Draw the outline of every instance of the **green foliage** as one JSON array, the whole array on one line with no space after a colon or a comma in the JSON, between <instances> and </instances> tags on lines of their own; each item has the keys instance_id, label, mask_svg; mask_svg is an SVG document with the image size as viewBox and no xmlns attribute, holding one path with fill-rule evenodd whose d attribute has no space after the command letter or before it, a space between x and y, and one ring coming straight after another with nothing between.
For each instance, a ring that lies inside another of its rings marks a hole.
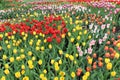
<instances>
[{"instance_id":1,"label":"green foliage","mask_svg":"<svg viewBox=\"0 0 120 80\"><path fill-rule=\"evenodd\" d=\"M20 5L21 3L20 2L16 2L16 0L8 1L10 0L0 0L0 10L7 9L11 8L15 6L16 7Z\"/></svg>"}]
</instances>

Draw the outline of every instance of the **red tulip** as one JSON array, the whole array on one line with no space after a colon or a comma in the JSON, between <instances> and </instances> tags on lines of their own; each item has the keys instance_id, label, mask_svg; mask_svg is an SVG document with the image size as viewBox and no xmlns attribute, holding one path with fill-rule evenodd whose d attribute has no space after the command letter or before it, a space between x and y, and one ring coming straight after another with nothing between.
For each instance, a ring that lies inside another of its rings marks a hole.
<instances>
[{"instance_id":1,"label":"red tulip","mask_svg":"<svg viewBox=\"0 0 120 80\"><path fill-rule=\"evenodd\" d=\"M52 42L52 37L48 37L47 40L47 42Z\"/></svg>"},{"instance_id":2,"label":"red tulip","mask_svg":"<svg viewBox=\"0 0 120 80\"><path fill-rule=\"evenodd\" d=\"M56 37L57 44L58 43L62 42L61 41L61 38L60 37Z\"/></svg>"}]
</instances>

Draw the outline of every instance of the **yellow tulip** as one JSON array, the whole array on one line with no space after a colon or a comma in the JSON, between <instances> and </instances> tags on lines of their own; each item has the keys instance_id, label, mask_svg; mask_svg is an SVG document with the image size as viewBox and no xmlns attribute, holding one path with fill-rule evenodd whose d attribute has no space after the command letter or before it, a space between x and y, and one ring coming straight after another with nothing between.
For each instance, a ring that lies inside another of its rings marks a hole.
<instances>
[{"instance_id":1,"label":"yellow tulip","mask_svg":"<svg viewBox=\"0 0 120 80\"><path fill-rule=\"evenodd\" d=\"M52 49L52 45L50 43L48 47L50 48L48 49Z\"/></svg>"},{"instance_id":2,"label":"yellow tulip","mask_svg":"<svg viewBox=\"0 0 120 80\"><path fill-rule=\"evenodd\" d=\"M21 65L21 69L25 69L25 65Z\"/></svg>"},{"instance_id":3,"label":"yellow tulip","mask_svg":"<svg viewBox=\"0 0 120 80\"><path fill-rule=\"evenodd\" d=\"M120 56L119 53L116 53L115 56L116 59L119 59Z\"/></svg>"},{"instance_id":4,"label":"yellow tulip","mask_svg":"<svg viewBox=\"0 0 120 80\"><path fill-rule=\"evenodd\" d=\"M46 74L47 72L46 68L45 70L44 68L43 73Z\"/></svg>"},{"instance_id":5,"label":"yellow tulip","mask_svg":"<svg viewBox=\"0 0 120 80\"><path fill-rule=\"evenodd\" d=\"M59 80L59 78L58 77L54 77L54 79L52 80Z\"/></svg>"},{"instance_id":6,"label":"yellow tulip","mask_svg":"<svg viewBox=\"0 0 120 80\"><path fill-rule=\"evenodd\" d=\"M65 80L65 77L61 76L60 79L61 80Z\"/></svg>"},{"instance_id":7,"label":"yellow tulip","mask_svg":"<svg viewBox=\"0 0 120 80\"><path fill-rule=\"evenodd\" d=\"M69 58L72 62L74 60L74 56L70 55L69 54Z\"/></svg>"},{"instance_id":8,"label":"yellow tulip","mask_svg":"<svg viewBox=\"0 0 120 80\"><path fill-rule=\"evenodd\" d=\"M80 36L77 36L77 40L80 40Z\"/></svg>"},{"instance_id":9,"label":"yellow tulip","mask_svg":"<svg viewBox=\"0 0 120 80\"><path fill-rule=\"evenodd\" d=\"M15 75L16 78L20 78L21 76L20 72L16 72Z\"/></svg>"},{"instance_id":10,"label":"yellow tulip","mask_svg":"<svg viewBox=\"0 0 120 80\"><path fill-rule=\"evenodd\" d=\"M112 63L109 62L109 64L108 62L106 66L107 70L111 70L112 68Z\"/></svg>"},{"instance_id":11,"label":"yellow tulip","mask_svg":"<svg viewBox=\"0 0 120 80\"><path fill-rule=\"evenodd\" d=\"M91 57L89 60L88 58L88 63L91 64L92 64L93 59Z\"/></svg>"},{"instance_id":12,"label":"yellow tulip","mask_svg":"<svg viewBox=\"0 0 120 80\"><path fill-rule=\"evenodd\" d=\"M71 33L69 31L68 34L69 38L71 35Z\"/></svg>"},{"instance_id":13,"label":"yellow tulip","mask_svg":"<svg viewBox=\"0 0 120 80\"><path fill-rule=\"evenodd\" d=\"M116 76L116 72L114 71L112 71L111 74L112 77L115 77Z\"/></svg>"},{"instance_id":14,"label":"yellow tulip","mask_svg":"<svg viewBox=\"0 0 120 80\"><path fill-rule=\"evenodd\" d=\"M7 58L6 54L5 56L4 54L2 57L3 60L6 60Z\"/></svg>"},{"instance_id":15,"label":"yellow tulip","mask_svg":"<svg viewBox=\"0 0 120 80\"><path fill-rule=\"evenodd\" d=\"M17 54L17 49L13 49L13 53L16 54Z\"/></svg>"},{"instance_id":16,"label":"yellow tulip","mask_svg":"<svg viewBox=\"0 0 120 80\"><path fill-rule=\"evenodd\" d=\"M6 80L6 77L4 76L2 76L0 80Z\"/></svg>"},{"instance_id":17,"label":"yellow tulip","mask_svg":"<svg viewBox=\"0 0 120 80\"><path fill-rule=\"evenodd\" d=\"M30 51L28 51L28 55L31 56L32 56L32 52Z\"/></svg>"},{"instance_id":18,"label":"yellow tulip","mask_svg":"<svg viewBox=\"0 0 120 80\"><path fill-rule=\"evenodd\" d=\"M71 75L72 78L76 77L75 76L75 72L72 72Z\"/></svg>"},{"instance_id":19,"label":"yellow tulip","mask_svg":"<svg viewBox=\"0 0 120 80\"><path fill-rule=\"evenodd\" d=\"M6 64L4 65L5 69L8 69L10 67L8 66L10 65Z\"/></svg>"},{"instance_id":20,"label":"yellow tulip","mask_svg":"<svg viewBox=\"0 0 120 80\"><path fill-rule=\"evenodd\" d=\"M44 76L44 74L40 74L39 77L42 79Z\"/></svg>"},{"instance_id":21,"label":"yellow tulip","mask_svg":"<svg viewBox=\"0 0 120 80\"><path fill-rule=\"evenodd\" d=\"M10 62L14 62L14 57L10 57Z\"/></svg>"},{"instance_id":22,"label":"yellow tulip","mask_svg":"<svg viewBox=\"0 0 120 80\"><path fill-rule=\"evenodd\" d=\"M6 75L10 73L8 69L5 69L4 72Z\"/></svg>"},{"instance_id":23,"label":"yellow tulip","mask_svg":"<svg viewBox=\"0 0 120 80\"><path fill-rule=\"evenodd\" d=\"M29 78L30 77L26 76L25 77L24 76L22 80L29 80Z\"/></svg>"},{"instance_id":24,"label":"yellow tulip","mask_svg":"<svg viewBox=\"0 0 120 80\"><path fill-rule=\"evenodd\" d=\"M45 49L43 45L41 48L41 51L44 51Z\"/></svg>"},{"instance_id":25,"label":"yellow tulip","mask_svg":"<svg viewBox=\"0 0 120 80\"><path fill-rule=\"evenodd\" d=\"M41 58L38 62L39 65L42 65L42 61Z\"/></svg>"},{"instance_id":26,"label":"yellow tulip","mask_svg":"<svg viewBox=\"0 0 120 80\"><path fill-rule=\"evenodd\" d=\"M55 61L53 60L51 60L51 64L54 64Z\"/></svg>"},{"instance_id":27,"label":"yellow tulip","mask_svg":"<svg viewBox=\"0 0 120 80\"><path fill-rule=\"evenodd\" d=\"M62 60L59 60L59 64L62 64Z\"/></svg>"},{"instance_id":28,"label":"yellow tulip","mask_svg":"<svg viewBox=\"0 0 120 80\"><path fill-rule=\"evenodd\" d=\"M74 40L76 39L72 38L71 37L70 42L74 42Z\"/></svg>"},{"instance_id":29,"label":"yellow tulip","mask_svg":"<svg viewBox=\"0 0 120 80\"><path fill-rule=\"evenodd\" d=\"M110 61L110 59L109 58L105 58L105 63L109 63Z\"/></svg>"}]
</instances>

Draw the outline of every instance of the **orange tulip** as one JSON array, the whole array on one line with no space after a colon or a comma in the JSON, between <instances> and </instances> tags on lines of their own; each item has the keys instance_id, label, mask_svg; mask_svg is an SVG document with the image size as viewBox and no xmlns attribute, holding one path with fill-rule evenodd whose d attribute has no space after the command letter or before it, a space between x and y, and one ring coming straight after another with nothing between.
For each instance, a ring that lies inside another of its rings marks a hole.
<instances>
[{"instance_id":1,"label":"orange tulip","mask_svg":"<svg viewBox=\"0 0 120 80\"><path fill-rule=\"evenodd\" d=\"M97 58L97 54L95 52L93 55L93 58Z\"/></svg>"},{"instance_id":2,"label":"orange tulip","mask_svg":"<svg viewBox=\"0 0 120 80\"><path fill-rule=\"evenodd\" d=\"M95 65L93 65L92 68L95 69L98 67Z\"/></svg>"},{"instance_id":3,"label":"orange tulip","mask_svg":"<svg viewBox=\"0 0 120 80\"><path fill-rule=\"evenodd\" d=\"M110 57L110 53L106 52L108 53L105 53L105 57L109 58Z\"/></svg>"},{"instance_id":4,"label":"orange tulip","mask_svg":"<svg viewBox=\"0 0 120 80\"><path fill-rule=\"evenodd\" d=\"M80 68L78 68L76 74L78 76L80 76L82 72L82 69Z\"/></svg>"},{"instance_id":5,"label":"orange tulip","mask_svg":"<svg viewBox=\"0 0 120 80\"><path fill-rule=\"evenodd\" d=\"M113 44L115 47L117 43L117 41L114 41Z\"/></svg>"},{"instance_id":6,"label":"orange tulip","mask_svg":"<svg viewBox=\"0 0 120 80\"><path fill-rule=\"evenodd\" d=\"M114 58L115 54L113 53L110 55L112 59Z\"/></svg>"},{"instance_id":7,"label":"orange tulip","mask_svg":"<svg viewBox=\"0 0 120 80\"><path fill-rule=\"evenodd\" d=\"M116 39L112 38L111 37L111 41L114 41Z\"/></svg>"},{"instance_id":8,"label":"orange tulip","mask_svg":"<svg viewBox=\"0 0 120 80\"><path fill-rule=\"evenodd\" d=\"M108 41L105 43L109 45L110 43L110 41Z\"/></svg>"},{"instance_id":9,"label":"orange tulip","mask_svg":"<svg viewBox=\"0 0 120 80\"><path fill-rule=\"evenodd\" d=\"M118 49L120 52L120 47Z\"/></svg>"},{"instance_id":10,"label":"orange tulip","mask_svg":"<svg viewBox=\"0 0 120 80\"><path fill-rule=\"evenodd\" d=\"M115 50L113 48L109 48L110 52L113 52Z\"/></svg>"},{"instance_id":11,"label":"orange tulip","mask_svg":"<svg viewBox=\"0 0 120 80\"><path fill-rule=\"evenodd\" d=\"M116 36L119 38L117 39L120 39L120 35Z\"/></svg>"},{"instance_id":12,"label":"orange tulip","mask_svg":"<svg viewBox=\"0 0 120 80\"><path fill-rule=\"evenodd\" d=\"M109 48L108 46L105 46L104 49L105 50L107 51Z\"/></svg>"},{"instance_id":13,"label":"orange tulip","mask_svg":"<svg viewBox=\"0 0 120 80\"><path fill-rule=\"evenodd\" d=\"M100 60L98 63L99 68L100 67L104 66L103 65L103 64Z\"/></svg>"},{"instance_id":14,"label":"orange tulip","mask_svg":"<svg viewBox=\"0 0 120 80\"><path fill-rule=\"evenodd\" d=\"M89 73L91 71L91 67L86 67L86 69Z\"/></svg>"},{"instance_id":15,"label":"orange tulip","mask_svg":"<svg viewBox=\"0 0 120 80\"><path fill-rule=\"evenodd\" d=\"M107 34L110 35L110 31L108 31Z\"/></svg>"},{"instance_id":16,"label":"orange tulip","mask_svg":"<svg viewBox=\"0 0 120 80\"><path fill-rule=\"evenodd\" d=\"M115 33L116 29L116 27L113 27L112 32Z\"/></svg>"},{"instance_id":17,"label":"orange tulip","mask_svg":"<svg viewBox=\"0 0 120 80\"><path fill-rule=\"evenodd\" d=\"M98 61L102 61L104 59L102 57L98 57Z\"/></svg>"},{"instance_id":18,"label":"orange tulip","mask_svg":"<svg viewBox=\"0 0 120 80\"><path fill-rule=\"evenodd\" d=\"M98 62L94 62L93 65L96 65L97 63Z\"/></svg>"},{"instance_id":19,"label":"orange tulip","mask_svg":"<svg viewBox=\"0 0 120 80\"><path fill-rule=\"evenodd\" d=\"M82 69L80 68L77 69L78 72L82 72Z\"/></svg>"}]
</instances>

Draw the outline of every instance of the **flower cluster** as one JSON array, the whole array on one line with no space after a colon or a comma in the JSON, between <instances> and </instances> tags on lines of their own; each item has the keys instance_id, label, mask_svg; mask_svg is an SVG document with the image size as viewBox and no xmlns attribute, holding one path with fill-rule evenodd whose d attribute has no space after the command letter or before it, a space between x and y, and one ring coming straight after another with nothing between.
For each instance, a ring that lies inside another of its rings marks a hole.
<instances>
[{"instance_id":1,"label":"flower cluster","mask_svg":"<svg viewBox=\"0 0 120 80\"><path fill-rule=\"evenodd\" d=\"M84 0L88 3L66 3L62 4L62 3L57 4L53 2L47 2L49 3L43 1L39 2L27 3L32 4L37 5L25 10L24 7L19 10L4 11L0 11L2 14L1 19L5 19L5 21L0 23L0 80L20 80L58 80L88 80L99 79L106 80L111 79L109 80L119 79L120 75L120 70L119 72L120 66L119 67L120 59L120 38L119 27L116 27L116 25L120 26L120 25L116 23L120 21L115 22L115 16L114 14L118 15L118 5L108 2L89 2L89 0ZM75 2L81 0L74 0Z\"/></svg>"},{"instance_id":2,"label":"flower cluster","mask_svg":"<svg viewBox=\"0 0 120 80\"><path fill-rule=\"evenodd\" d=\"M25 24L26 23L14 24L10 24L8 23L4 25L4 24L0 26L0 32L5 32L6 32L6 33L9 37L10 36L15 33L19 33L21 35L26 37L23 38L27 38L28 37L24 34L28 34L29 33L33 35L37 35L42 34L46 36L47 43L48 42L52 42L52 39L56 39L56 40L59 44L61 41L62 36L65 36L68 31L69 30L65 27L66 25L65 21L61 18L63 17L57 16L59 17L55 17L51 15L50 17L45 17L44 20L40 21L36 20L33 20L30 22L32 26L31 27ZM7 25L8 26L7 28L12 31L9 32L7 32L5 31L7 31L5 26ZM27 23L30 23L28 22L30 21L26 20ZM54 23L55 22L57 23ZM2 40L2 37L1 38Z\"/></svg>"}]
</instances>

